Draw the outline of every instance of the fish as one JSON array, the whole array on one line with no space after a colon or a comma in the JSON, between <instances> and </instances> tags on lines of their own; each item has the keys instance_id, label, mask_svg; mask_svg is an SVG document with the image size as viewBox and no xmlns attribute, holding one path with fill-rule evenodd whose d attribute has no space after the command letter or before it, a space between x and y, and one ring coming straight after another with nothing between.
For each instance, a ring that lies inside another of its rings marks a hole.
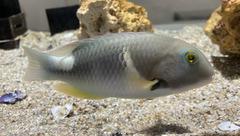
<instances>
[{"instance_id":1,"label":"fish","mask_svg":"<svg viewBox=\"0 0 240 136\"><path fill-rule=\"evenodd\" d=\"M210 63L201 51L194 46L182 40L173 38L166 35L146 32L122 32L124 33L109 34L81 40L56 48L46 52L41 52L24 46L24 51L28 58L29 64L24 79L27 81L37 81L52 80L61 81L55 85L55 89L68 95L86 99L102 99L111 97L131 99L152 98L174 94L200 87L201 87L211 82L213 74L213 69Z\"/></svg>"}]
</instances>

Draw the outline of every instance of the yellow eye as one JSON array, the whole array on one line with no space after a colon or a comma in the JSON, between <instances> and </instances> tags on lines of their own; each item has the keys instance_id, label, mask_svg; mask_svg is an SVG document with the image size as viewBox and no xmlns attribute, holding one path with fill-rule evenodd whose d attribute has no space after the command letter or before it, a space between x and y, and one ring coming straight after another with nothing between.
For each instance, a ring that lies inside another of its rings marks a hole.
<instances>
[{"instance_id":1,"label":"yellow eye","mask_svg":"<svg viewBox=\"0 0 240 136\"><path fill-rule=\"evenodd\" d=\"M193 64L195 64L196 63L198 59L196 54L193 52L190 51L186 53L185 56L186 59L188 63Z\"/></svg>"}]
</instances>

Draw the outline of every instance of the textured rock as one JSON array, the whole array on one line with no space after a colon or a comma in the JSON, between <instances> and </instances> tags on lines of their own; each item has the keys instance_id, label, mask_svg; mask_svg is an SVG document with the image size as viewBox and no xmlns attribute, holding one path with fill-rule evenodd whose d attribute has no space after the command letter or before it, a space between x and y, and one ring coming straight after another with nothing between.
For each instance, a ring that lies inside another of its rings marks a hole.
<instances>
[{"instance_id":1,"label":"textured rock","mask_svg":"<svg viewBox=\"0 0 240 136\"><path fill-rule=\"evenodd\" d=\"M125 0L81 0L80 3L80 7L77 13L78 17L80 21L80 27L78 36L80 39L85 38L92 37L98 35L104 34L110 32L121 32L125 31L129 32L148 31L152 32L153 31L151 23L148 19L146 10L142 7L134 4Z\"/></svg>"},{"instance_id":2,"label":"textured rock","mask_svg":"<svg viewBox=\"0 0 240 136\"><path fill-rule=\"evenodd\" d=\"M212 40L212 42L218 44L220 48L221 53L231 55L236 54L240 54L240 11L239 13L240 7L240 0L222 0L222 4L219 8L214 11L207 23L205 27L205 32Z\"/></svg>"}]
</instances>

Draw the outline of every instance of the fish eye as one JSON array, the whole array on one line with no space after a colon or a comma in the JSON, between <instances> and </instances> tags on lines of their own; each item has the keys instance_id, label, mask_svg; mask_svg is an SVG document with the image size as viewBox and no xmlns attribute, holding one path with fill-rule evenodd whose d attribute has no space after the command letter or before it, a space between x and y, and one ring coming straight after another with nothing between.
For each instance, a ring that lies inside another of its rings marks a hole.
<instances>
[{"instance_id":1,"label":"fish eye","mask_svg":"<svg viewBox=\"0 0 240 136\"><path fill-rule=\"evenodd\" d=\"M191 51L189 51L185 53L185 57L186 61L190 64L195 64L198 60L198 56L193 52Z\"/></svg>"}]
</instances>

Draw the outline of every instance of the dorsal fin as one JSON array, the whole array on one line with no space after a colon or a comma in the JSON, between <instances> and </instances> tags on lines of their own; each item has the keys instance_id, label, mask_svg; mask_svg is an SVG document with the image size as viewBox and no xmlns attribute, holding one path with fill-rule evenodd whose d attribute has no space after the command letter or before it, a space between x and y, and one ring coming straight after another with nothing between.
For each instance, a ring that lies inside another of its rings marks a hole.
<instances>
[{"instance_id":1,"label":"dorsal fin","mask_svg":"<svg viewBox=\"0 0 240 136\"><path fill-rule=\"evenodd\" d=\"M61 46L46 52L47 53L54 56L64 56L71 53L74 49L80 45L80 41L74 41L74 42Z\"/></svg>"}]
</instances>

